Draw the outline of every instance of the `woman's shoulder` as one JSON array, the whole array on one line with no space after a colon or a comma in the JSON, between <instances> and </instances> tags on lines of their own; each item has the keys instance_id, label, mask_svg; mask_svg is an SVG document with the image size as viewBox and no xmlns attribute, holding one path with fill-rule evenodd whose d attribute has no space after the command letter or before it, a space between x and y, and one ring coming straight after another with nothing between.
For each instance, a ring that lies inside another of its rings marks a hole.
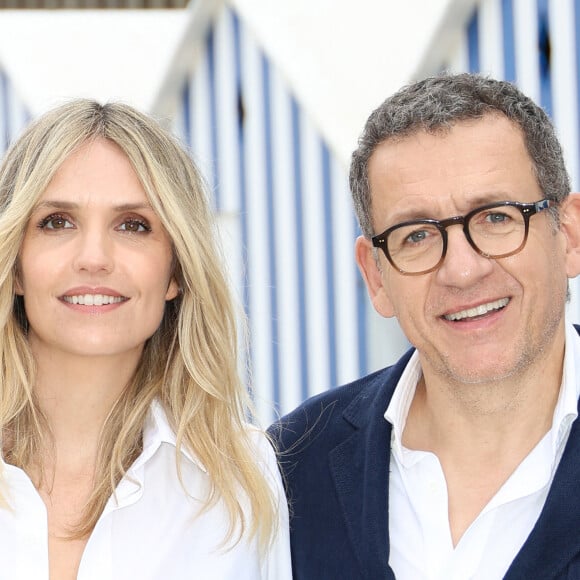
<instances>
[{"instance_id":1,"label":"woman's shoulder","mask_svg":"<svg viewBox=\"0 0 580 580\"><path fill-rule=\"evenodd\" d=\"M276 457L271 438L266 431L251 423L245 423L243 427L249 443L258 461L262 462L268 465L272 464L276 465Z\"/></svg>"}]
</instances>

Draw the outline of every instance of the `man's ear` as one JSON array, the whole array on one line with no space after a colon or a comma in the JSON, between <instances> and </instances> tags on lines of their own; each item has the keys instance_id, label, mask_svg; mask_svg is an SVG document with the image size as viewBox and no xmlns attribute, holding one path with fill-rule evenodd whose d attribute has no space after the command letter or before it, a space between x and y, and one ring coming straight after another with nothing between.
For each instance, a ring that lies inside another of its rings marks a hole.
<instances>
[{"instance_id":1,"label":"man's ear","mask_svg":"<svg viewBox=\"0 0 580 580\"><path fill-rule=\"evenodd\" d=\"M395 316L394 310L393 306L384 286L384 282L377 255L372 243L363 236L359 236L355 243L355 258L362 276L365 282L370 299L376 311L383 317L388 318Z\"/></svg>"},{"instance_id":2,"label":"man's ear","mask_svg":"<svg viewBox=\"0 0 580 580\"><path fill-rule=\"evenodd\" d=\"M566 239L566 254L565 258L566 262L566 273L569 278L573 278L580 274L580 194L574 193L568 196L562 203L560 209L560 227Z\"/></svg>"}]
</instances>

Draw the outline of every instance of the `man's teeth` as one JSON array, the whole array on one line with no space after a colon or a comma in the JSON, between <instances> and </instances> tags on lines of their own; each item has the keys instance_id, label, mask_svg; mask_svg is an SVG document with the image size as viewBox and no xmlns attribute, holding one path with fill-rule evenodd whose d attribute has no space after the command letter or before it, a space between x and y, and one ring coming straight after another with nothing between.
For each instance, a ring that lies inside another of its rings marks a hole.
<instances>
[{"instance_id":1,"label":"man's teeth","mask_svg":"<svg viewBox=\"0 0 580 580\"><path fill-rule=\"evenodd\" d=\"M470 318L483 315L491 311L500 309L506 306L509 302L509 298L505 298L489 303L480 305L476 307L444 316L445 320L456 321L461 320L466 318Z\"/></svg>"},{"instance_id":2,"label":"man's teeth","mask_svg":"<svg viewBox=\"0 0 580 580\"><path fill-rule=\"evenodd\" d=\"M123 300L123 296L113 296L98 294L86 294L84 295L63 296L63 300L69 303L90 306L99 306L118 303Z\"/></svg>"}]
</instances>

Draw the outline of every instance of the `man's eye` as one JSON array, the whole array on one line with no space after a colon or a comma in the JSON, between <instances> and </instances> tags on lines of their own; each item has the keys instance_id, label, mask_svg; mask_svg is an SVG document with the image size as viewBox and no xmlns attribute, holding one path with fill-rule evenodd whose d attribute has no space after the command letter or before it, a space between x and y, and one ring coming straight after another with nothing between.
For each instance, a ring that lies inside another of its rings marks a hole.
<instances>
[{"instance_id":1,"label":"man's eye","mask_svg":"<svg viewBox=\"0 0 580 580\"><path fill-rule=\"evenodd\" d=\"M405 243L415 244L423 241L431 234L426 230L417 230L408 235L405 240Z\"/></svg>"},{"instance_id":2,"label":"man's eye","mask_svg":"<svg viewBox=\"0 0 580 580\"><path fill-rule=\"evenodd\" d=\"M504 223L510 220L510 217L504 213L496 212L491 213L487 214L486 219L489 223L495 224L499 224Z\"/></svg>"},{"instance_id":3,"label":"man's eye","mask_svg":"<svg viewBox=\"0 0 580 580\"><path fill-rule=\"evenodd\" d=\"M38 226L40 229L55 230L69 229L75 226L65 217L61 215L51 215L41 220Z\"/></svg>"},{"instance_id":4,"label":"man's eye","mask_svg":"<svg viewBox=\"0 0 580 580\"><path fill-rule=\"evenodd\" d=\"M118 230L134 233L141 233L150 232L151 229L148 223L144 221L136 219L127 219L119 226Z\"/></svg>"}]
</instances>

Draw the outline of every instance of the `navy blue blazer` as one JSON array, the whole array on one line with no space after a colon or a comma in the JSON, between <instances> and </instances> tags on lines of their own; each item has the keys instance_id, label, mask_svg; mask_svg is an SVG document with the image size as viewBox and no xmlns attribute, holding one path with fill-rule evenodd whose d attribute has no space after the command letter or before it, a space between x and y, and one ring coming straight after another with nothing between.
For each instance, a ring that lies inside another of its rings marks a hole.
<instances>
[{"instance_id":1,"label":"navy blue blazer","mask_svg":"<svg viewBox=\"0 0 580 580\"><path fill-rule=\"evenodd\" d=\"M273 425L270 432L278 446L280 466L286 485L291 515L291 550L295 580L366 580L395 579L394 573L388 565L389 553L388 502L391 426L383 417L399 379L411 355L411 349L393 366L346 385L315 396ZM580 579L580 421L575 421L550 491L538 521L505 576L506 580Z\"/></svg>"}]
</instances>

